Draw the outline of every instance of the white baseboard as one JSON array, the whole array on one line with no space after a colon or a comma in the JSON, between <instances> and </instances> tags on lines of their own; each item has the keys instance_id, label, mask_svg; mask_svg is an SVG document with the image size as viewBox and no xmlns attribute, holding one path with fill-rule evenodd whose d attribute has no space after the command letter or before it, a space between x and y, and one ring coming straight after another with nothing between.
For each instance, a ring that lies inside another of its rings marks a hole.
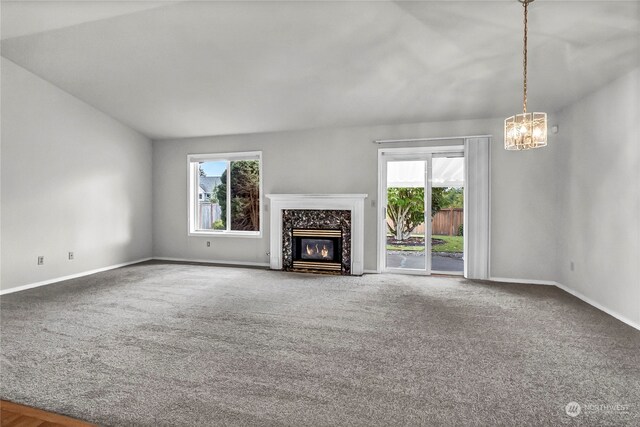
<instances>
[{"instance_id":1,"label":"white baseboard","mask_svg":"<svg viewBox=\"0 0 640 427\"><path fill-rule=\"evenodd\" d=\"M2 290L0 290L0 295L3 295L25 290L43 286L63 281L77 278L126 266L150 260L153 258L149 257L132 261L86 271L70 275L47 280L29 284L10 288Z\"/></svg>"},{"instance_id":2,"label":"white baseboard","mask_svg":"<svg viewBox=\"0 0 640 427\"><path fill-rule=\"evenodd\" d=\"M557 282L556 286L561 289L570 294L580 299L590 305L621 321L622 322L640 331L640 324L633 321L624 316L619 314L612 310L604 306L585 296L579 292Z\"/></svg>"},{"instance_id":3,"label":"white baseboard","mask_svg":"<svg viewBox=\"0 0 640 427\"><path fill-rule=\"evenodd\" d=\"M255 262L233 261L218 260L204 259L187 259L183 258L163 257L153 257L153 260L165 261L184 262L201 263L217 265L232 265L236 266L259 267L268 267L271 265L267 262Z\"/></svg>"},{"instance_id":4,"label":"white baseboard","mask_svg":"<svg viewBox=\"0 0 640 427\"><path fill-rule=\"evenodd\" d=\"M376 270L370 270L366 269L362 272L365 274L377 274L380 273Z\"/></svg>"},{"instance_id":5,"label":"white baseboard","mask_svg":"<svg viewBox=\"0 0 640 427\"><path fill-rule=\"evenodd\" d=\"M559 284L554 281L545 280L523 279L508 278L496 277L490 277L489 280L496 282L512 283L527 284L539 285L552 286L558 286Z\"/></svg>"}]
</instances>

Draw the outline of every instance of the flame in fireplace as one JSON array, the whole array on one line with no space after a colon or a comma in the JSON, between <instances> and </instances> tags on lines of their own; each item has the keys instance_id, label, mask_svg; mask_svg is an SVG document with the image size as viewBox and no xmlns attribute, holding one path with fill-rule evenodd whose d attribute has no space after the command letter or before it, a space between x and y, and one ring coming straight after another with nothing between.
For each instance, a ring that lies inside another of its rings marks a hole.
<instances>
[{"instance_id":1,"label":"flame in fireplace","mask_svg":"<svg viewBox=\"0 0 640 427\"><path fill-rule=\"evenodd\" d=\"M315 253L313 248L311 247L307 244L306 247L306 251L309 256L311 256ZM316 252L317 250L317 244L316 246Z\"/></svg>"},{"instance_id":2,"label":"flame in fireplace","mask_svg":"<svg viewBox=\"0 0 640 427\"><path fill-rule=\"evenodd\" d=\"M323 245L323 247L320 253L323 258L328 258L329 252L326 246L327 245Z\"/></svg>"},{"instance_id":3,"label":"flame in fireplace","mask_svg":"<svg viewBox=\"0 0 640 427\"><path fill-rule=\"evenodd\" d=\"M305 250L307 255L310 256L319 255L323 258L330 258L329 251L329 249L325 243L320 250L319 245L318 243L315 244L311 244L313 245L306 244Z\"/></svg>"}]
</instances>

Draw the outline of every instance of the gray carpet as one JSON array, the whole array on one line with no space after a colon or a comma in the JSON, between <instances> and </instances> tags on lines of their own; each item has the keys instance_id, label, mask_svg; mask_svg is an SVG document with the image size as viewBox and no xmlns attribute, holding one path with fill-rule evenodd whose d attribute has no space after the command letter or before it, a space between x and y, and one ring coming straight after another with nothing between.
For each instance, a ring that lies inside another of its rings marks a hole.
<instances>
[{"instance_id":1,"label":"gray carpet","mask_svg":"<svg viewBox=\"0 0 640 427\"><path fill-rule=\"evenodd\" d=\"M149 262L1 297L1 398L106 425L177 426L220 425L572 425L640 425L640 333L554 287L470 282L462 279L369 274L363 277L316 276L263 270ZM565 406L573 400L581 405L581 413L574 418L565 414Z\"/></svg>"}]
</instances>

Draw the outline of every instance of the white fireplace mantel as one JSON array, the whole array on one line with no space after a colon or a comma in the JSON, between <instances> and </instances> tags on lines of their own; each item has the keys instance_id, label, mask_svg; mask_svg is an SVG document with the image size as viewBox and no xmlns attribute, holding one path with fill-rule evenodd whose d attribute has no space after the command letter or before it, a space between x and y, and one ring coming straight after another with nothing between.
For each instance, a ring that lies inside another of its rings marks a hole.
<instances>
[{"instance_id":1,"label":"white fireplace mantel","mask_svg":"<svg viewBox=\"0 0 640 427\"><path fill-rule=\"evenodd\" d=\"M267 194L266 196L270 201L270 268L278 270L282 269L282 211L287 209L322 210L351 210L351 274L356 275L362 275L364 268L364 199L369 196L365 194Z\"/></svg>"}]
</instances>

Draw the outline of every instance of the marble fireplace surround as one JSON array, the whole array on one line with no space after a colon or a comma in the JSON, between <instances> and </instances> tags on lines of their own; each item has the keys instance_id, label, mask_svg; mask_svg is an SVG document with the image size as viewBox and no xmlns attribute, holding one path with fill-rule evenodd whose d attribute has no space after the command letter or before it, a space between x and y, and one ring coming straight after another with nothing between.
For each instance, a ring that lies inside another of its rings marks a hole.
<instances>
[{"instance_id":1,"label":"marble fireplace surround","mask_svg":"<svg viewBox=\"0 0 640 427\"><path fill-rule=\"evenodd\" d=\"M294 256L294 246L295 238L292 232L296 229L329 230L340 232L340 261L341 267L339 271L341 275L351 275L351 210L328 210L324 209L318 210L285 209L282 211L283 223L282 242L283 246L282 253L282 258L283 270L290 271L296 271L297 268L302 268L295 266L296 261L309 262L308 260L300 259L296 260ZM304 267L305 270L325 270L321 268L309 267ZM335 273L337 271L330 270Z\"/></svg>"},{"instance_id":2,"label":"marble fireplace surround","mask_svg":"<svg viewBox=\"0 0 640 427\"><path fill-rule=\"evenodd\" d=\"M266 196L270 201L270 269L281 270L283 265L282 231L283 221L282 214L283 210L351 210L351 275L362 275L364 270L364 199L369 195L365 194L267 194Z\"/></svg>"}]
</instances>

